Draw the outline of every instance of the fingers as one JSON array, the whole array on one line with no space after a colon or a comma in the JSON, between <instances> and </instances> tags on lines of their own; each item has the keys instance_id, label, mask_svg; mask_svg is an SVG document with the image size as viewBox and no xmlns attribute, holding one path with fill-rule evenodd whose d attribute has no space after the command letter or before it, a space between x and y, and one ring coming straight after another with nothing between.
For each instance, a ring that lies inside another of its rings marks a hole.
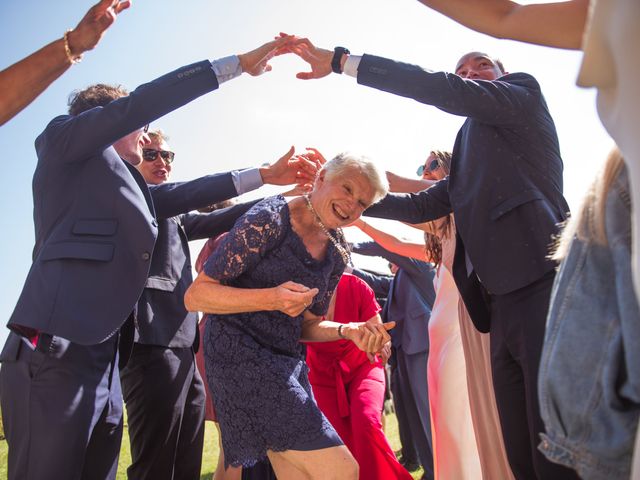
<instances>
[{"instance_id":1,"label":"fingers","mask_svg":"<svg viewBox=\"0 0 640 480\"><path fill-rule=\"evenodd\" d=\"M122 2L117 2L117 3L114 8L115 13L118 14L124 10L128 9L131 5L131 1L120 1Z\"/></svg>"},{"instance_id":2,"label":"fingers","mask_svg":"<svg viewBox=\"0 0 640 480\"><path fill-rule=\"evenodd\" d=\"M395 321L391 321L383 324L383 328L384 327L386 331L388 331L396 327L396 323Z\"/></svg>"},{"instance_id":3,"label":"fingers","mask_svg":"<svg viewBox=\"0 0 640 480\"><path fill-rule=\"evenodd\" d=\"M282 287L287 289L288 290L295 292L303 293L309 291L309 288L302 284L297 283L292 281L288 281L280 285ZM313 289L316 290L317 293L317 289Z\"/></svg>"},{"instance_id":4,"label":"fingers","mask_svg":"<svg viewBox=\"0 0 640 480\"><path fill-rule=\"evenodd\" d=\"M326 163L326 159L322 154L320 151L313 147L305 147L311 154L306 155L311 159L317 162L322 166Z\"/></svg>"},{"instance_id":5,"label":"fingers","mask_svg":"<svg viewBox=\"0 0 640 480\"><path fill-rule=\"evenodd\" d=\"M295 146L292 145L290 148L278 161L283 161L287 160L288 161L294 155L295 151Z\"/></svg>"},{"instance_id":6,"label":"fingers","mask_svg":"<svg viewBox=\"0 0 640 480\"><path fill-rule=\"evenodd\" d=\"M391 339L387 331L385 324L366 322L363 326L365 330L366 351L371 352L377 352Z\"/></svg>"}]
</instances>

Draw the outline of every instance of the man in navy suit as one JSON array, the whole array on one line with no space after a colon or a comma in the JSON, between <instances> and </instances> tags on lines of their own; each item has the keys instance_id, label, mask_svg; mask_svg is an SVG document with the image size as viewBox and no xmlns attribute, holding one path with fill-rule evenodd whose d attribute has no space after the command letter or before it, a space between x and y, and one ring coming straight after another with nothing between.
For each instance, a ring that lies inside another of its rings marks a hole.
<instances>
[{"instance_id":1,"label":"man in navy suit","mask_svg":"<svg viewBox=\"0 0 640 480\"><path fill-rule=\"evenodd\" d=\"M183 300L185 292L192 282L192 270L188 241L213 237L231 229L236 219L256 202L250 202L205 214L186 213L169 218L158 219L158 235L151 261L149 276L138 305L134 348L128 363L121 373L123 395L127 409L132 461L127 473L130 479L200 479L204 433L205 395L203 382L195 365L195 352L199 344L198 331L198 314L185 309ZM225 183L216 188L211 188L209 203L220 202L257 188L266 183L283 185L300 181L310 181L315 173L312 169L315 165L300 157L292 158L295 149L291 148L278 162L270 166L228 172L219 176ZM161 185L169 179L175 156L167 143L167 137L160 131L149 131L151 143L142 150L143 161L137 167L148 185ZM311 171L305 180L301 178L305 164Z\"/></svg>"},{"instance_id":2,"label":"man in navy suit","mask_svg":"<svg viewBox=\"0 0 640 480\"><path fill-rule=\"evenodd\" d=\"M555 264L547 258L549 246L560 222L567 218L568 206L562 194L562 163L555 127L538 83L532 76L524 73L507 74L501 63L481 52L472 52L459 59L454 73L428 71L416 66L370 55L354 56L341 46L332 51L317 48L306 39L299 39L291 49L311 65L312 71L297 74L302 79L321 78L332 72L348 74L357 78L358 83L434 106L448 113L467 117L455 141L450 175L419 194L391 194L366 214L416 223L433 220L454 212L457 228L454 279L475 325L482 332L491 331L492 367L495 393L508 457L514 475L519 479L539 479L576 478L573 472L548 461L536 448L544 426L540 417L537 390L537 376Z\"/></svg>"},{"instance_id":3,"label":"man in navy suit","mask_svg":"<svg viewBox=\"0 0 640 480\"><path fill-rule=\"evenodd\" d=\"M188 65L141 86L128 95L105 86L95 86L75 96L69 114L54 118L35 142L38 161L33 181L35 244L31 269L8 325L12 331L1 355L0 383L3 421L9 448L8 461L9 479L102 479L115 477L122 432L122 399L118 366L118 342L132 333L136 304L146 283L157 233L157 218L168 218L209 204L211 186L219 181L214 175L191 182L158 185L151 192L134 166L142 161L142 148L149 143L147 124L210 91L243 72L256 75L270 69L267 62L284 40L273 41L246 54Z\"/></svg>"},{"instance_id":4,"label":"man in navy suit","mask_svg":"<svg viewBox=\"0 0 640 480\"><path fill-rule=\"evenodd\" d=\"M434 479L434 474L427 380L427 361L429 349L428 324L435 299L435 292L433 284L434 273L433 264L409 258L390 252L374 242L353 243L352 252L369 256L380 256L398 267L391 283L386 303L381 315L384 322L395 321L397 325L390 333L394 350L391 385L399 423L403 424L404 430L410 441L403 442L403 457L405 443L414 446L419 460L424 470L423 479Z\"/></svg>"}]
</instances>

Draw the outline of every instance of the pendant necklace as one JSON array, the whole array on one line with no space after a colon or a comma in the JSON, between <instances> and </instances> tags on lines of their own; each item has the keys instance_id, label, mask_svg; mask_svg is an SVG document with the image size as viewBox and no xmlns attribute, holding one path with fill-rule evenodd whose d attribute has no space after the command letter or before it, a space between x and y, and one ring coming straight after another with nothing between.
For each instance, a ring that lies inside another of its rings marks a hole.
<instances>
[{"instance_id":1,"label":"pendant necklace","mask_svg":"<svg viewBox=\"0 0 640 480\"><path fill-rule=\"evenodd\" d=\"M305 201L306 199L308 209L312 212L323 233L327 236L338 252L342 258L343 262L347 265L352 265L351 261L350 252L334 237L323 223L320 218L318 214L312 204L309 195L304 195ZM336 230L339 234L342 239L345 239L341 229L338 227Z\"/></svg>"}]
</instances>

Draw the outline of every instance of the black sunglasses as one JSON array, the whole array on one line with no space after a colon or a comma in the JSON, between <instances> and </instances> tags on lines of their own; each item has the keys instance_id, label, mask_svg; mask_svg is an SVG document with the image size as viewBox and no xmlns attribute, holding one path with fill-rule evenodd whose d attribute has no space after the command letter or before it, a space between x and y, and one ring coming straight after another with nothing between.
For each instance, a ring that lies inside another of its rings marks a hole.
<instances>
[{"instance_id":1,"label":"black sunglasses","mask_svg":"<svg viewBox=\"0 0 640 480\"><path fill-rule=\"evenodd\" d=\"M145 161L151 162L156 160L159 155L166 164L170 164L174 161L175 154L174 152L163 150L159 150L148 148L143 148L142 152L142 156Z\"/></svg>"},{"instance_id":2,"label":"black sunglasses","mask_svg":"<svg viewBox=\"0 0 640 480\"><path fill-rule=\"evenodd\" d=\"M426 169L426 172L431 172L437 170L440 166L440 165L437 159L435 159L430 162L428 166L422 165L419 166L416 172L418 176L422 176L424 175Z\"/></svg>"}]
</instances>

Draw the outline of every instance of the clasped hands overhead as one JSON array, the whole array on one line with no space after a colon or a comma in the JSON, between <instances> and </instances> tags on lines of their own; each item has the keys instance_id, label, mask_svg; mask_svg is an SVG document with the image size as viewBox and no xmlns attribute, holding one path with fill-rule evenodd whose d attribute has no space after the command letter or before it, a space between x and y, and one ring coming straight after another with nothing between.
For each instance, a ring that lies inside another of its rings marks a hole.
<instances>
[{"instance_id":1,"label":"clasped hands overhead","mask_svg":"<svg viewBox=\"0 0 640 480\"><path fill-rule=\"evenodd\" d=\"M256 76L272 70L270 60L276 56L293 53L309 64L310 71L297 73L296 77L304 80L322 78L332 72L331 64L334 51L316 47L309 39L287 34L281 32L275 39L247 53L238 55L243 72Z\"/></svg>"}]
</instances>

